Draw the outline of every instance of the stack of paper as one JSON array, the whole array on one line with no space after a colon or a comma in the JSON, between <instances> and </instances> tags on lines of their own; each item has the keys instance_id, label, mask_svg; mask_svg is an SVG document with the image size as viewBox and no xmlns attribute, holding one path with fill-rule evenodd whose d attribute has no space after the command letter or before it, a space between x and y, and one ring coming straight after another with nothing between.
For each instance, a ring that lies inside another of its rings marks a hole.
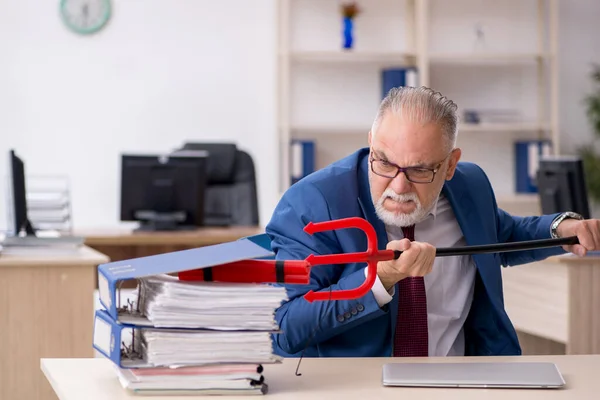
<instances>
[{"instance_id":1,"label":"stack of paper","mask_svg":"<svg viewBox=\"0 0 600 400\"><path fill-rule=\"evenodd\" d=\"M97 311L94 326L94 348L113 361L116 365L118 379L123 387L132 393L153 395L157 394L192 395L215 394L266 394L268 389L267 381L262 373L264 364L277 363L282 359L273 352L272 335L279 330L274 311L288 298L286 288L268 283L243 283L181 280L172 273L231 263L240 260L269 256L270 251L246 238L234 242L104 264L98 267L99 299L105 309ZM137 288L125 305L121 303L118 288L125 279L137 279Z\"/></svg>"},{"instance_id":2,"label":"stack of paper","mask_svg":"<svg viewBox=\"0 0 600 400\"><path fill-rule=\"evenodd\" d=\"M201 394L205 395L250 394L266 394L268 389L262 374L263 368L261 364L223 364L194 367L166 368L117 369L118 378L123 387L137 394L172 395L188 395Z\"/></svg>"},{"instance_id":3,"label":"stack of paper","mask_svg":"<svg viewBox=\"0 0 600 400\"><path fill-rule=\"evenodd\" d=\"M180 281L176 278L168 275L159 275L141 279L139 296L140 300L139 311L156 327L169 327L198 328L224 330L228 329L237 330L277 330L278 326L274 318L274 310L281 305L282 300L286 298L285 288L262 284L229 283L219 282L198 282Z\"/></svg>"},{"instance_id":4,"label":"stack of paper","mask_svg":"<svg viewBox=\"0 0 600 400\"><path fill-rule=\"evenodd\" d=\"M264 394L268 387L261 373L263 364L280 362L281 358L273 353L271 334L277 330L278 326L274 318L275 310L287 297L285 288L266 284L181 281L177 278L166 274L161 274L138 279L137 299L132 306L150 322L151 327L135 329L132 347L134 353L139 355L148 369L119 369L118 376L123 387L136 393L175 394Z\"/></svg>"}]
</instances>

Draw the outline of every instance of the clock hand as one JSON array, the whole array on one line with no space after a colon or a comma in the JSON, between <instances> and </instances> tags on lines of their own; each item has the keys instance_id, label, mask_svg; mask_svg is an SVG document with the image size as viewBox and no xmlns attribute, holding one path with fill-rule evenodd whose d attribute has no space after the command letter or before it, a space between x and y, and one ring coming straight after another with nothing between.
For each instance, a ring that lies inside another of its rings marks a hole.
<instances>
[{"instance_id":1,"label":"clock hand","mask_svg":"<svg viewBox=\"0 0 600 400\"><path fill-rule=\"evenodd\" d=\"M84 25L87 26L88 19L89 13L89 5L86 3L82 5L82 10L84 21Z\"/></svg>"}]
</instances>

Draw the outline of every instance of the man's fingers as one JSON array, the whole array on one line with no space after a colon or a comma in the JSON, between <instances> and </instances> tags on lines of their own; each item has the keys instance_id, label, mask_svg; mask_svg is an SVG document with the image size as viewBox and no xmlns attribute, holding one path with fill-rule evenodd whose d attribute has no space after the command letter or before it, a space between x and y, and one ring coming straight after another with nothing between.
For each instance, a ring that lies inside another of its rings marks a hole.
<instances>
[{"instance_id":1,"label":"man's fingers","mask_svg":"<svg viewBox=\"0 0 600 400\"><path fill-rule=\"evenodd\" d=\"M411 276L423 276L431 272L431 269L433 262L434 257L431 255L435 254L432 246L428 244L424 243L418 243L412 246L418 248L418 253L408 273Z\"/></svg>"},{"instance_id":2,"label":"man's fingers","mask_svg":"<svg viewBox=\"0 0 600 400\"><path fill-rule=\"evenodd\" d=\"M567 251L569 251L579 256L585 256L587 252L586 246L579 244L569 247L571 248Z\"/></svg>"}]
</instances>

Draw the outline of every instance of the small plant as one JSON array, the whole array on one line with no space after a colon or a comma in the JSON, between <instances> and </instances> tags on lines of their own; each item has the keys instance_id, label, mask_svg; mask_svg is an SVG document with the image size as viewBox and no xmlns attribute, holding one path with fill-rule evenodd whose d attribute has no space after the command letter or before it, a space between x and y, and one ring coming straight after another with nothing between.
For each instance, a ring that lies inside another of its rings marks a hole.
<instances>
[{"instance_id":1,"label":"small plant","mask_svg":"<svg viewBox=\"0 0 600 400\"><path fill-rule=\"evenodd\" d=\"M341 6L342 17L352 19L355 17L360 13L360 9L355 1L350 1L352 2L344 2Z\"/></svg>"},{"instance_id":2,"label":"small plant","mask_svg":"<svg viewBox=\"0 0 600 400\"><path fill-rule=\"evenodd\" d=\"M595 138L588 144L579 148L578 152L583 161L588 191L590 198L596 203L600 204L600 157L596 151L598 139L600 139L600 65L594 64L592 69L591 78L594 85L592 93L586 96L584 100L586 107L586 114L589 122L593 130Z\"/></svg>"}]
</instances>

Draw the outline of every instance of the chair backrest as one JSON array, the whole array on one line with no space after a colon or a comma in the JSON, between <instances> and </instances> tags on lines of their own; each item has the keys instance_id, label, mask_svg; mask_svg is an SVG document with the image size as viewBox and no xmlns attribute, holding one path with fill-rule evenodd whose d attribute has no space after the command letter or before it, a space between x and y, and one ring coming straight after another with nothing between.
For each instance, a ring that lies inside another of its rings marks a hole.
<instances>
[{"instance_id":1,"label":"chair backrest","mask_svg":"<svg viewBox=\"0 0 600 400\"><path fill-rule=\"evenodd\" d=\"M208 160L207 185L205 197L205 226L255 226L259 224L258 200L254 162L248 153L237 148L236 144L230 143L211 143L189 142L184 144L180 150L203 150L209 153Z\"/></svg>"}]
</instances>

